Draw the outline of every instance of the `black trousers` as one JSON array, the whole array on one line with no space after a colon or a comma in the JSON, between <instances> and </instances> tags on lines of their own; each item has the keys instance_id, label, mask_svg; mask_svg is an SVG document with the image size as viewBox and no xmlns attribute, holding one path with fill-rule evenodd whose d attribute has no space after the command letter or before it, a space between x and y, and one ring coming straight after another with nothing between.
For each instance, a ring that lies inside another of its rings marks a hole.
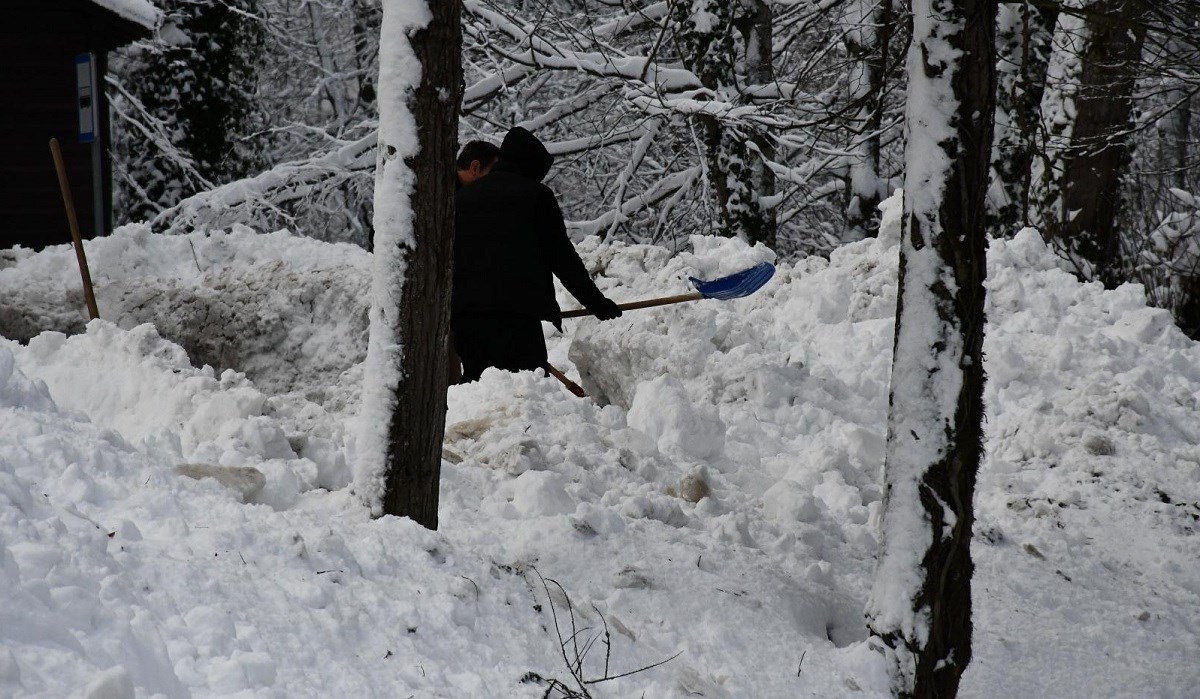
<instances>
[{"instance_id":1,"label":"black trousers","mask_svg":"<svg viewBox=\"0 0 1200 699\"><path fill-rule=\"evenodd\" d=\"M547 366L547 352L540 319L512 314L472 314L460 313L451 317L455 348L463 365L462 383L477 381L486 368L493 367L508 371L534 370Z\"/></svg>"}]
</instances>

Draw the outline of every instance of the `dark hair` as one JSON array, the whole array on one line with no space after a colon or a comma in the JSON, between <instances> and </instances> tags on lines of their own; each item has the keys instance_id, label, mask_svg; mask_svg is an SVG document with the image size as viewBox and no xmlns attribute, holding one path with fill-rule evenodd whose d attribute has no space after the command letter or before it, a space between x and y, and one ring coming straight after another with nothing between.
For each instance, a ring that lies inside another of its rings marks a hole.
<instances>
[{"instance_id":1,"label":"dark hair","mask_svg":"<svg viewBox=\"0 0 1200 699\"><path fill-rule=\"evenodd\" d=\"M484 141L477 140L466 143L456 159L456 168L460 170L467 170L473 161L479 161L485 168L492 165L500 158L500 149L494 144Z\"/></svg>"}]
</instances>

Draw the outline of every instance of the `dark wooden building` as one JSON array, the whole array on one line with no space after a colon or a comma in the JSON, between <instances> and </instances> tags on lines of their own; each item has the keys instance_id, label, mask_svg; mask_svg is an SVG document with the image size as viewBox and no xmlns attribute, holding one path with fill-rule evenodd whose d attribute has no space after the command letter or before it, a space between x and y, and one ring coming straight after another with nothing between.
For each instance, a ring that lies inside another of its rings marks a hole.
<instances>
[{"instance_id":1,"label":"dark wooden building","mask_svg":"<svg viewBox=\"0 0 1200 699\"><path fill-rule=\"evenodd\" d=\"M99 103L97 133L106 147L108 140L108 106L103 85L109 50L151 35L157 13L148 0L3 0L5 26L0 31L0 61L5 98L0 104L0 249L20 245L37 249L70 241L69 228L48 144L52 136L60 141L83 236L93 237L95 230L92 145L80 142L76 57L87 52L94 54L101 88L93 92ZM111 230L112 177L108 151L103 148L100 173L103 233Z\"/></svg>"}]
</instances>

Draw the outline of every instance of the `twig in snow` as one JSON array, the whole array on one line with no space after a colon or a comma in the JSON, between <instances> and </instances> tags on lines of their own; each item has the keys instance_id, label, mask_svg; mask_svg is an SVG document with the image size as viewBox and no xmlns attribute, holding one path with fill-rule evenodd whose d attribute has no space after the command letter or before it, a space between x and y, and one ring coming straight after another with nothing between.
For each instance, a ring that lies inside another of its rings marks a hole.
<instances>
[{"instance_id":1,"label":"twig in snow","mask_svg":"<svg viewBox=\"0 0 1200 699\"><path fill-rule=\"evenodd\" d=\"M544 677L534 672L527 673L520 681L546 683L547 687L543 697L548 699L555 690L561 694L561 699L593 699L588 690L589 686L627 677L661 666L680 656L682 651L661 661L619 674L611 674L611 632L605 618L596 606L592 605L604 629L597 632L584 642L583 649L579 647L579 636L591 631L590 627L578 628L572 603L563 586L555 580L544 578L537 569L532 568L541 583L549 601L554 626L559 642L561 656L577 688L572 687L557 679ZM597 678L587 678L584 668L586 657L598 641L602 641L605 647L604 672ZM564 638L562 625L559 621L556 604L550 593L550 584L554 584L566 600L571 626L571 636ZM567 654L568 646L572 647L572 654Z\"/></svg>"}]
</instances>

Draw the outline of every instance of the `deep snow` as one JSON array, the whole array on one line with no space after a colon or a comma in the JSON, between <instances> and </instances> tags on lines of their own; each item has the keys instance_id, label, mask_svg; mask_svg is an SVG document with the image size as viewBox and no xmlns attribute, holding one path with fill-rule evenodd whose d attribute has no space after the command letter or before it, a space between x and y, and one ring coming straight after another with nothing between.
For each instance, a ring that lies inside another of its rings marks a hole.
<instances>
[{"instance_id":1,"label":"deep snow","mask_svg":"<svg viewBox=\"0 0 1200 699\"><path fill-rule=\"evenodd\" d=\"M354 456L368 256L354 248L247 230L161 239L132 228L88 245L102 305L119 324L96 320L80 335L43 334L25 345L0 339L0 589L0 696L303 696L536 697L546 690L525 674L568 680L552 616L569 636L568 598L587 639L608 624L613 675L679 655L660 667L593 688L597 696L706 697L886 696L881 658L866 646L862 614L874 569L895 287L895 219L881 237L781 268L775 280L750 299L629 312L615 322L569 321L564 335L551 331L551 361L579 378L594 398L577 400L545 376L488 372L480 383L451 389L439 533L391 517L374 521L344 489ZM962 687L964 696L1193 696L1200 681L1200 425L1200 351L1131 285L1111 292L1070 278L1031 231L990 248L987 454L977 498L975 657ZM734 241L699 238L690 253L585 240L579 247L607 295L623 300L683 291L685 274L720 275L773 255ZM0 287L49 319L73 287L68 248L23 256L0 274ZM134 295L149 297L168 336L231 335L251 376L193 368L184 351L139 322ZM182 478L173 469L183 463L255 466L268 485L250 504L214 481ZM588 677L602 672L606 647L599 641L585 654ZM229 295L239 299L223 314L205 313ZM252 337L262 327L277 328L272 340ZM262 317L245 318L259 297ZM181 324L171 309L193 309Z\"/></svg>"}]
</instances>

